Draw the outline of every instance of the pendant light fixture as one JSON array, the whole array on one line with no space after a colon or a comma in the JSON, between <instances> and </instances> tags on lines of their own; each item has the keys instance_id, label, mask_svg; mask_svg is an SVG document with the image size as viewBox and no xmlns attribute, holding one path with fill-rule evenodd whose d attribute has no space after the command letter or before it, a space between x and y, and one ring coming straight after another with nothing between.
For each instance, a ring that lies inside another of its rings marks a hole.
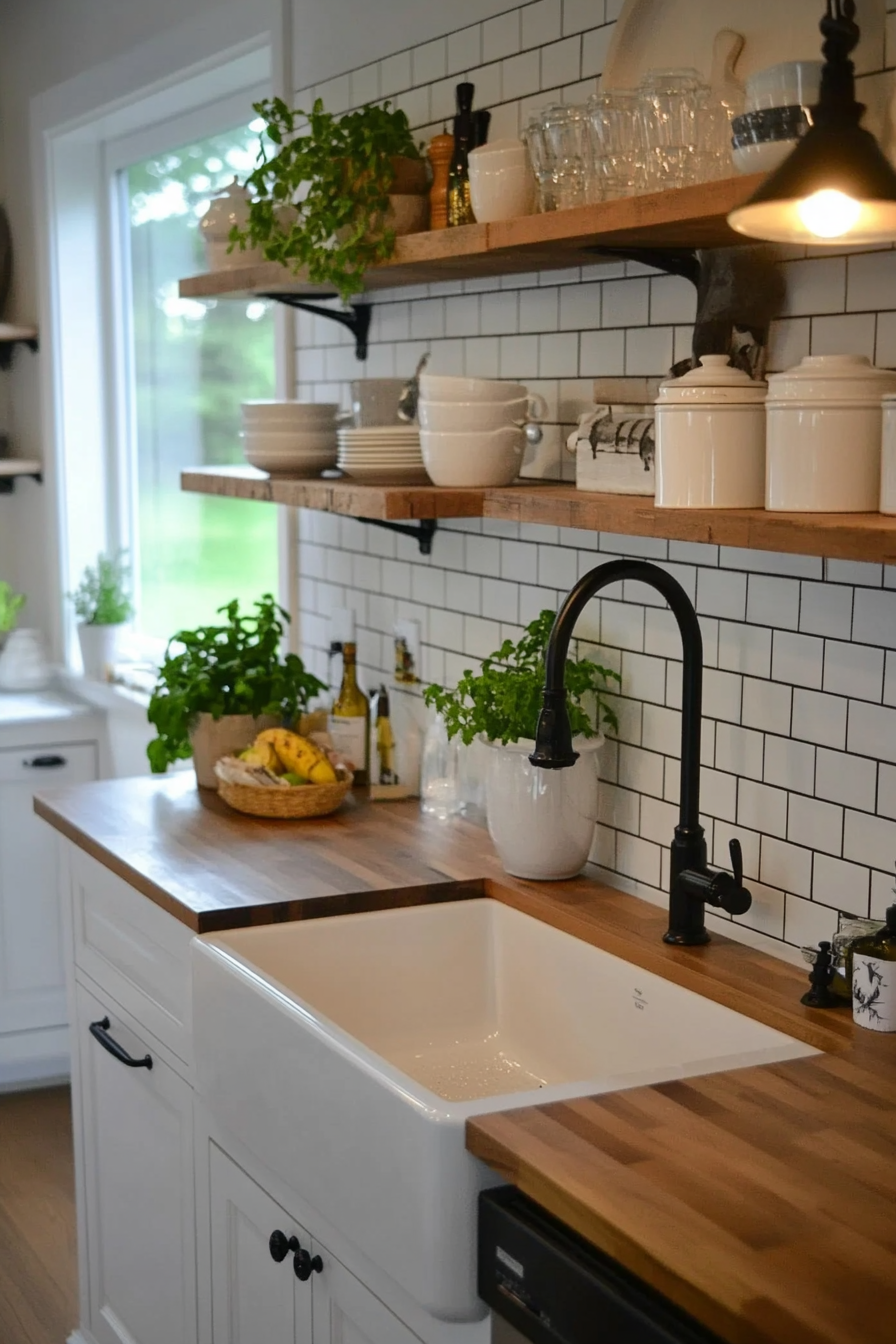
<instances>
[{"instance_id":1,"label":"pendant light fixture","mask_svg":"<svg viewBox=\"0 0 896 1344\"><path fill-rule=\"evenodd\" d=\"M854 67L850 57L861 35L855 19L855 0L827 0L827 12L820 22L825 62L822 73L819 103L812 110L812 125L782 165L770 175L746 204L730 213L727 221L735 231L754 238L778 242L810 244L870 244L896 241L896 173L872 134L859 125L865 107L856 101Z\"/></svg>"}]
</instances>

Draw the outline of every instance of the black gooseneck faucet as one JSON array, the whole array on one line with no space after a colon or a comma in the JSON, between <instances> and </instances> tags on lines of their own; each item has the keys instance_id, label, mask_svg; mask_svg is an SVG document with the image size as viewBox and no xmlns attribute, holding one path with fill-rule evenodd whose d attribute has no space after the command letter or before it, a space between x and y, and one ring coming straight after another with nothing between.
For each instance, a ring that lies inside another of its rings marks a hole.
<instances>
[{"instance_id":1,"label":"black gooseneck faucet","mask_svg":"<svg viewBox=\"0 0 896 1344\"><path fill-rule=\"evenodd\" d=\"M669 926L663 941L679 945L699 945L710 941L703 921L706 902L735 916L748 911L753 898L742 882L742 855L739 840L729 842L733 874L708 868L705 838L699 815L703 661L702 637L696 611L678 581L660 567L640 560L609 561L584 575L567 596L556 619L547 645L544 700L530 762L549 770L572 766L576 759L566 705L565 670L569 644L577 621L588 601L609 584L628 579L642 581L663 595L676 619L682 639L683 655L680 816L671 846L671 871L669 895Z\"/></svg>"}]
</instances>

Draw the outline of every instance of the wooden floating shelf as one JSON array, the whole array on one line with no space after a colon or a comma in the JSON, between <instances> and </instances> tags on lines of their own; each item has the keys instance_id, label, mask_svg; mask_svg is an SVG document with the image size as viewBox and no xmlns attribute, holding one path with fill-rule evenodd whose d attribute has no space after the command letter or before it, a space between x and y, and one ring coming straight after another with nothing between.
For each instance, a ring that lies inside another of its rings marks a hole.
<instances>
[{"instance_id":1,"label":"wooden floating shelf","mask_svg":"<svg viewBox=\"0 0 896 1344\"><path fill-rule=\"evenodd\" d=\"M391 261L371 269L364 278L367 291L431 282L499 276L593 264L615 249L663 250L728 246L749 241L728 228L727 214L746 201L763 179L763 175L751 175L495 223L420 233L399 238ZM320 298L333 295L333 289L304 282L278 262L234 267L181 280L178 291L183 298L237 297L270 292Z\"/></svg>"},{"instance_id":2,"label":"wooden floating shelf","mask_svg":"<svg viewBox=\"0 0 896 1344\"><path fill-rule=\"evenodd\" d=\"M248 467L190 469L181 474L182 489L213 496L263 501L369 519L389 521L478 517L758 550L896 565L896 517L874 514L825 514L775 513L762 510L660 510L647 497L583 492L570 485L525 481L507 488L452 490L430 486L398 487L359 484L348 480L270 478Z\"/></svg>"}]
</instances>

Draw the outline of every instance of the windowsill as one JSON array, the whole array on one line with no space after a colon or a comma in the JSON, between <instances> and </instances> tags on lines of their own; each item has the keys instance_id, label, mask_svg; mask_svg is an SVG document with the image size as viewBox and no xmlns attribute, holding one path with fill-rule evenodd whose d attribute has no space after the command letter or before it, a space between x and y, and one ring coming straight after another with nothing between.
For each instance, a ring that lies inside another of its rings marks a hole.
<instances>
[{"instance_id":1,"label":"windowsill","mask_svg":"<svg viewBox=\"0 0 896 1344\"><path fill-rule=\"evenodd\" d=\"M60 676L60 683L70 694L94 707L110 712L124 712L133 713L145 720L150 698L149 693L130 688L113 682L103 682L64 671Z\"/></svg>"}]
</instances>

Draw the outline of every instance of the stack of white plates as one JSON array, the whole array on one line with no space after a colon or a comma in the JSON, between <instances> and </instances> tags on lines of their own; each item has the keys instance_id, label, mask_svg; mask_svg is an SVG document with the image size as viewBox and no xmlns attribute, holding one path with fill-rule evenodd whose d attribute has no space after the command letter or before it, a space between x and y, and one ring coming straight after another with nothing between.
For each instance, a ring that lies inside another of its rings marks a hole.
<instances>
[{"instance_id":1,"label":"stack of white plates","mask_svg":"<svg viewBox=\"0 0 896 1344\"><path fill-rule=\"evenodd\" d=\"M337 452L336 415L339 407L334 403L315 403L292 401L250 401L242 404L244 454L250 464L271 474L314 475L335 465Z\"/></svg>"},{"instance_id":2,"label":"stack of white plates","mask_svg":"<svg viewBox=\"0 0 896 1344\"><path fill-rule=\"evenodd\" d=\"M360 481L368 480L386 484L407 484L426 483L427 477L421 453L419 428L415 425L394 425L357 428L340 428L338 432L338 466L346 474Z\"/></svg>"}]
</instances>

